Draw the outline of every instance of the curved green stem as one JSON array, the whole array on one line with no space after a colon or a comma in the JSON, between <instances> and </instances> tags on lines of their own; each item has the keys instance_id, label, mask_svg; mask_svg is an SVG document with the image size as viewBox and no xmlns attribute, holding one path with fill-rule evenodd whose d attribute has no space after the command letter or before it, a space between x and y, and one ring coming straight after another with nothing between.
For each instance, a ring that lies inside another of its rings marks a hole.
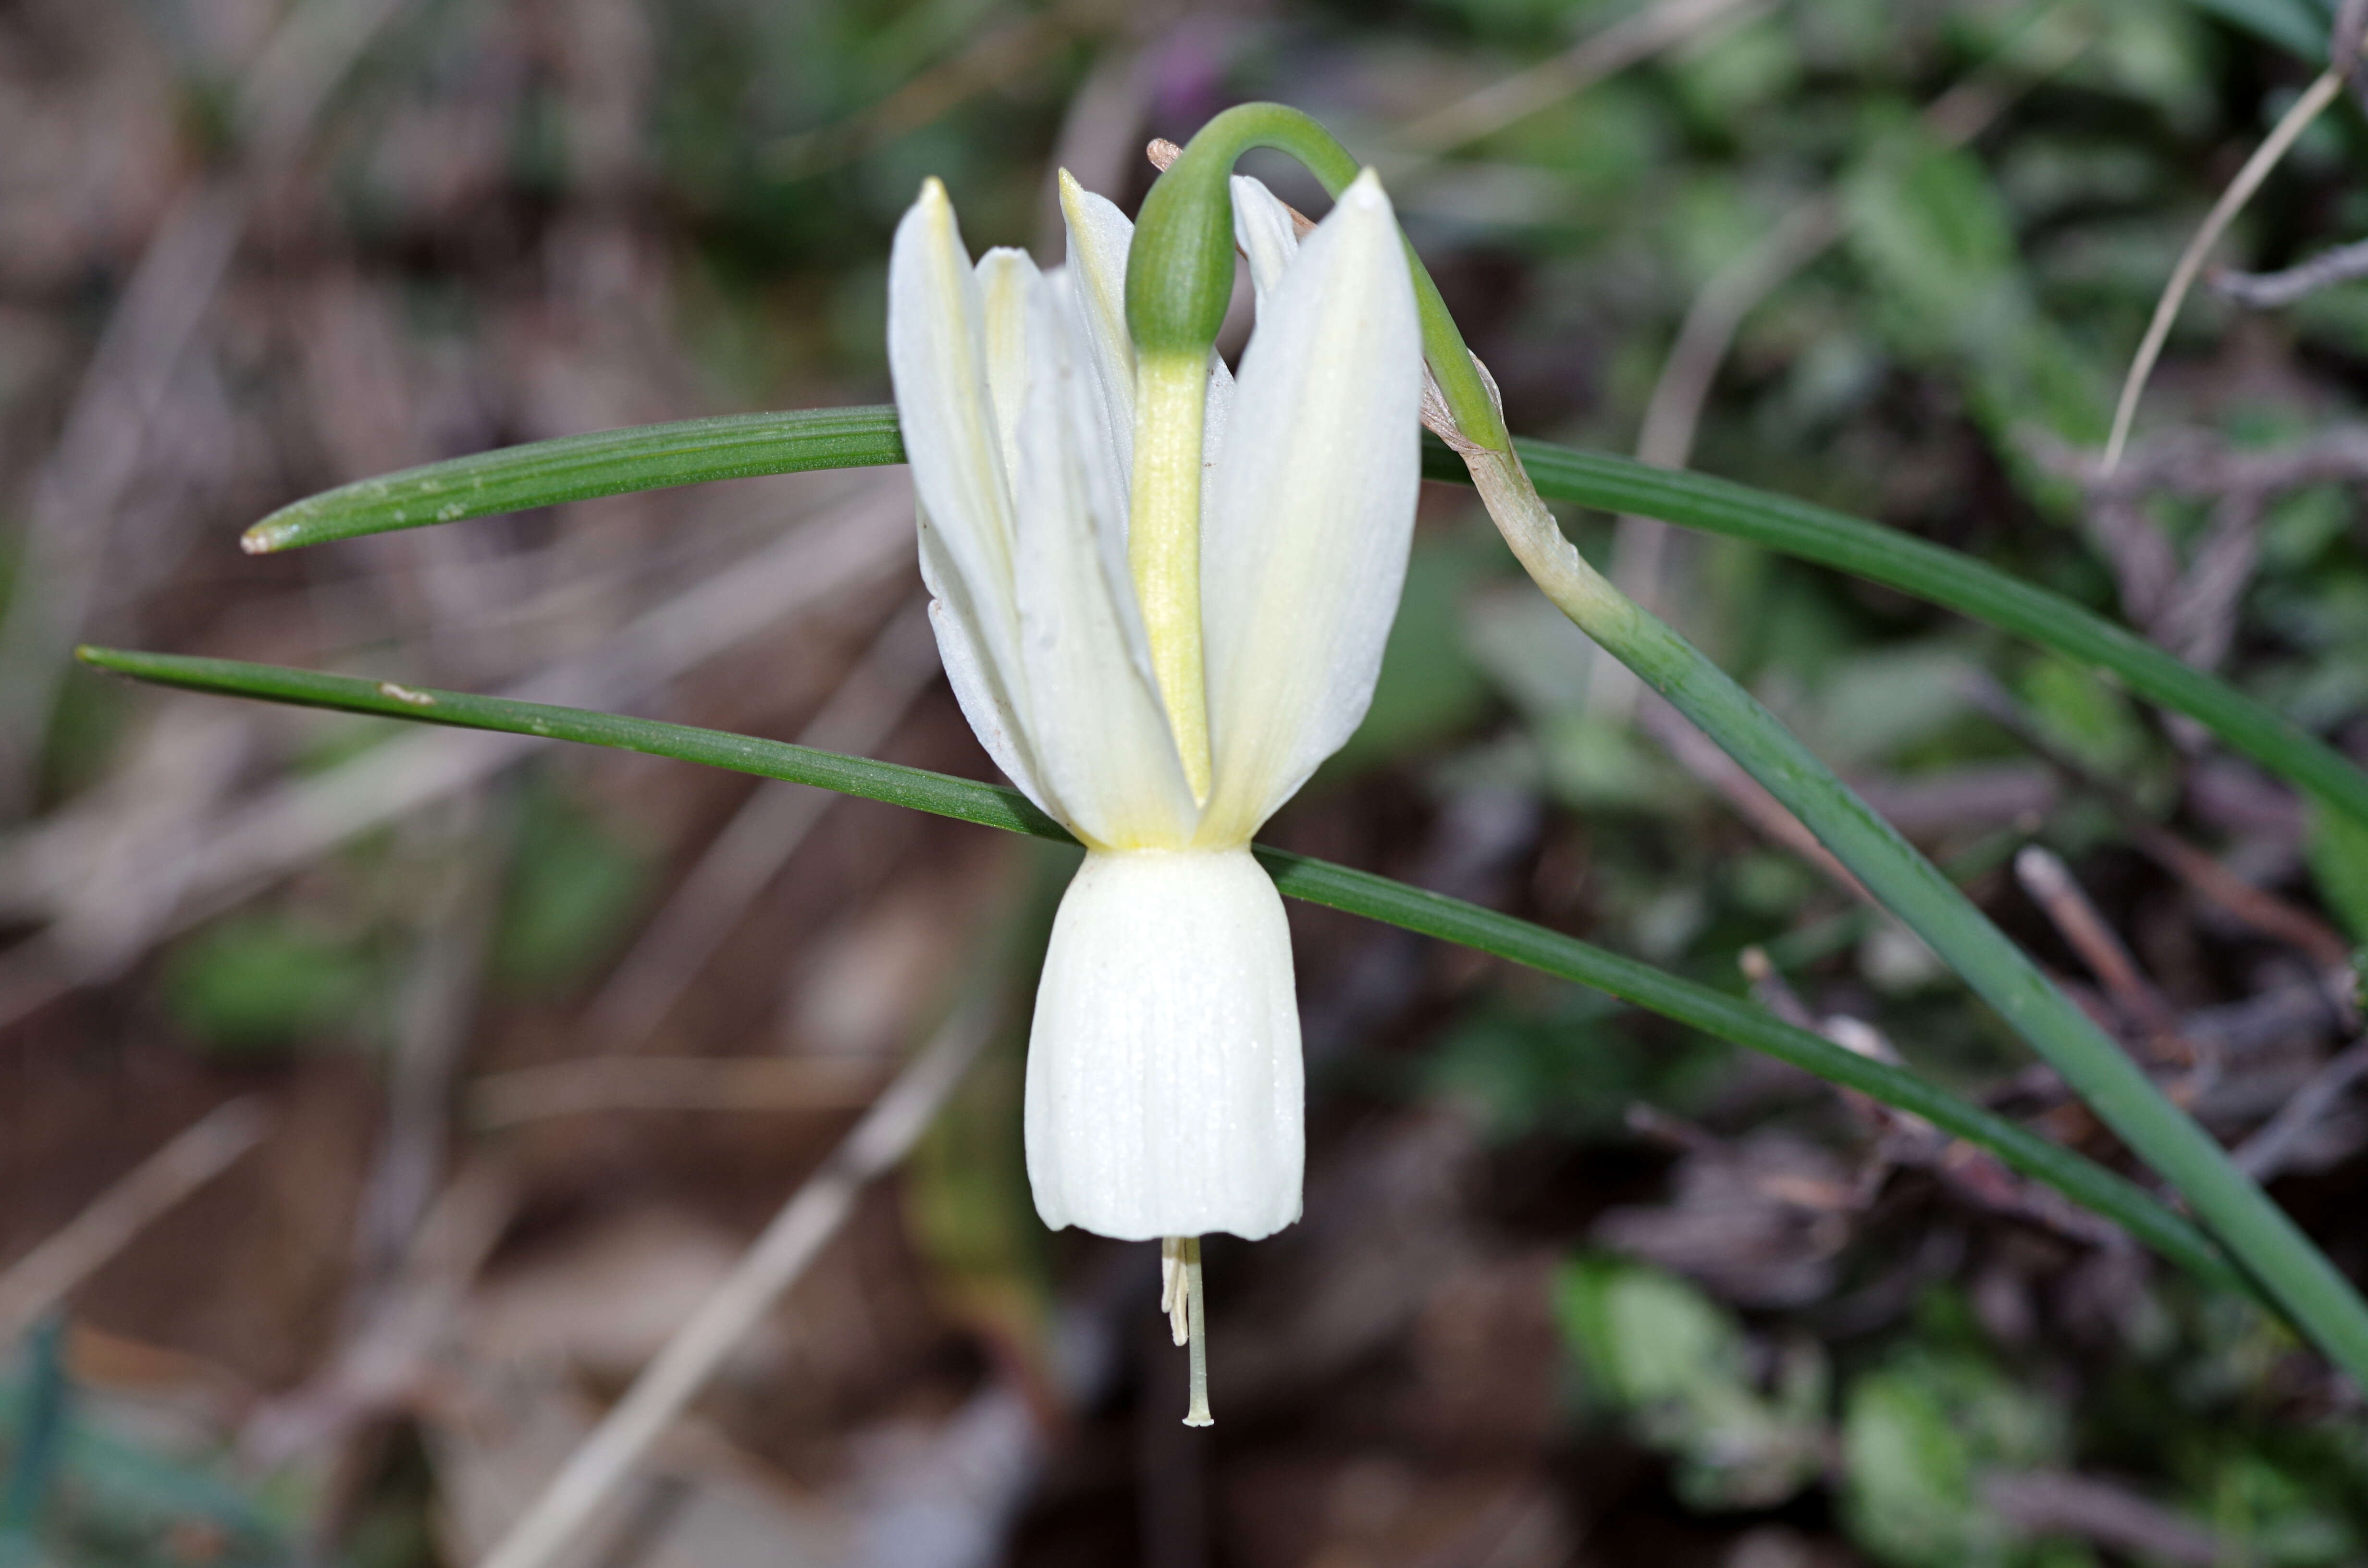
<instances>
[{"instance_id":1,"label":"curved green stem","mask_svg":"<svg viewBox=\"0 0 2368 1568\"><path fill-rule=\"evenodd\" d=\"M1129 259L1127 299L1129 327L1138 347L1204 354L1213 343L1233 288L1235 259L1228 176L1239 157L1256 147L1281 151L1300 161L1336 199L1359 176L1359 162L1322 125L1303 112L1281 104L1258 102L1231 108L1207 121L1155 184L1141 209ZM1417 295L1427 363L1462 431L1471 439L1492 449L1505 449L1510 440L1498 410L1429 274L1408 241L1406 254Z\"/></svg>"},{"instance_id":2,"label":"curved green stem","mask_svg":"<svg viewBox=\"0 0 2368 1568\"><path fill-rule=\"evenodd\" d=\"M2123 1177L1894 1066L1862 1057L1742 1000L1509 915L1331 863L1258 846L1256 852L1285 894L1488 953L1625 1001L1786 1062L1924 1119L2120 1225L2135 1238L2213 1285L2255 1291L2205 1236ZM753 737L653 721L248 663L87 647L78 652L85 664L130 677L180 688L459 727L540 736L638 752L822 788L1012 832L1068 842L1068 833L1015 790L915 768Z\"/></svg>"},{"instance_id":3,"label":"curved green stem","mask_svg":"<svg viewBox=\"0 0 2368 1568\"><path fill-rule=\"evenodd\" d=\"M2213 1139L2161 1095L2142 1071L1948 880L1722 669L1594 570L1563 535L1512 452L1471 457L1473 479L1514 553L1548 597L1594 640L1700 727L1800 819L1827 848L2021 1034L2145 1162L2178 1189L2217 1237L2332 1361L2368 1389L2368 1305L2277 1204L2242 1174Z\"/></svg>"}]
</instances>

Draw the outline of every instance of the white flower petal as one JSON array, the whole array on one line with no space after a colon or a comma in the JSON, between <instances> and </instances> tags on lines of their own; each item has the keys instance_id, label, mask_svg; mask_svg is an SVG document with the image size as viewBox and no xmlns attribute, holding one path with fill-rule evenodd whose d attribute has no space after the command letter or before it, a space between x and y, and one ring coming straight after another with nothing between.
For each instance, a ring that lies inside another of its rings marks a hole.
<instances>
[{"instance_id":1,"label":"white flower petal","mask_svg":"<svg viewBox=\"0 0 2368 1568\"><path fill-rule=\"evenodd\" d=\"M1202 540L1202 593L1214 780L1201 842L1244 842L1352 732L1366 710L1403 584L1418 483L1419 326L1409 272L1390 204L1370 170L1345 192L1289 267L1245 354L1231 435L1216 471Z\"/></svg>"},{"instance_id":2,"label":"white flower petal","mask_svg":"<svg viewBox=\"0 0 2368 1568\"><path fill-rule=\"evenodd\" d=\"M1057 177L1066 233L1069 301L1074 324L1089 351L1084 358L1102 405L1116 467L1122 482L1132 472L1134 354L1125 318L1123 288L1133 225L1112 202L1084 188L1064 168Z\"/></svg>"},{"instance_id":3,"label":"white flower petal","mask_svg":"<svg viewBox=\"0 0 2368 1568\"><path fill-rule=\"evenodd\" d=\"M980 639L970 597L947 558L943 540L924 508L918 510L919 553L923 581L932 597L928 614L942 664L961 710L993 762L1028 797L1049 814L1067 824L1069 816L1057 798L1045 787L1030 744L1001 678L979 651Z\"/></svg>"},{"instance_id":4,"label":"white flower petal","mask_svg":"<svg viewBox=\"0 0 2368 1568\"><path fill-rule=\"evenodd\" d=\"M1236 242L1247 258L1260 321L1266 318L1269 298L1278 288L1299 247L1299 238L1290 210L1261 182L1251 176L1234 176L1229 183Z\"/></svg>"},{"instance_id":5,"label":"white flower petal","mask_svg":"<svg viewBox=\"0 0 2368 1568\"><path fill-rule=\"evenodd\" d=\"M1288 928L1272 882L1247 851L1088 855L1062 902L1040 984L1026 1069L1025 1137L1031 1187L1043 1222L1133 1240L1224 1232L1258 1240L1299 1217L1304 1158L1304 1079Z\"/></svg>"},{"instance_id":6,"label":"white flower petal","mask_svg":"<svg viewBox=\"0 0 2368 1568\"><path fill-rule=\"evenodd\" d=\"M1111 848L1180 847L1189 841L1199 816L1155 687L1129 642L1134 588L1121 568L1113 582L1105 548L1120 535L1125 500L1107 465L1097 462L1099 403L1052 288L1031 278L1024 295L1030 383L1017 429L1017 588L1020 619L1020 657L1030 702L1030 737L1042 778L1068 812L1064 819L1090 844Z\"/></svg>"},{"instance_id":7,"label":"white flower petal","mask_svg":"<svg viewBox=\"0 0 2368 1568\"><path fill-rule=\"evenodd\" d=\"M1025 387L1023 313L1012 308L1034 270L1013 266L1014 253L993 253L976 272L970 264L943 187L932 178L899 225L891 257L888 347L899 417L916 489L920 563L941 659L965 716L996 766L1049 814L1066 822L1066 812L1044 779L1030 737L1030 703L1019 653L1008 445L989 373L1002 381L1013 421ZM983 272L998 302L996 354L991 356Z\"/></svg>"},{"instance_id":8,"label":"white flower petal","mask_svg":"<svg viewBox=\"0 0 2368 1568\"><path fill-rule=\"evenodd\" d=\"M980 258L975 268L983 312L983 341L985 353L985 375L1006 479L1016 480L1019 460L1016 432L1029 383L1027 303L1041 278L1034 262L1023 250L996 246Z\"/></svg>"},{"instance_id":9,"label":"white flower petal","mask_svg":"<svg viewBox=\"0 0 2368 1568\"><path fill-rule=\"evenodd\" d=\"M966 598L964 613L976 652L992 668L1014 713L1025 724L1026 695L1016 687L1017 615L1013 594L1009 490L998 425L989 390L983 300L942 186L932 178L900 223L891 254L888 347L900 424L920 508L939 536L943 564Z\"/></svg>"}]
</instances>

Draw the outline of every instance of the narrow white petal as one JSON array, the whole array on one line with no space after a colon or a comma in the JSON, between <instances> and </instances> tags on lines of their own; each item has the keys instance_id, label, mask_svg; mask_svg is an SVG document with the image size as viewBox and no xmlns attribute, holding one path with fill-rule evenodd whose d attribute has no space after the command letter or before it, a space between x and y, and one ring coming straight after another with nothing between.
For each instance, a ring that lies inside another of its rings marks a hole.
<instances>
[{"instance_id":1,"label":"narrow white petal","mask_svg":"<svg viewBox=\"0 0 2368 1568\"><path fill-rule=\"evenodd\" d=\"M1207 529L1213 494L1212 483L1225 446L1236 400L1236 380L1220 356L1212 351L1210 357L1207 391L1203 418L1203 470L1202 504L1203 529Z\"/></svg>"},{"instance_id":2,"label":"narrow white petal","mask_svg":"<svg viewBox=\"0 0 2368 1568\"><path fill-rule=\"evenodd\" d=\"M1133 225L1112 202L1084 188L1064 168L1057 177L1067 238L1067 269L1073 323L1087 348L1084 360L1100 402L1122 486L1132 471L1134 354L1125 318L1124 286Z\"/></svg>"},{"instance_id":3,"label":"narrow white petal","mask_svg":"<svg viewBox=\"0 0 2368 1568\"><path fill-rule=\"evenodd\" d=\"M986 380L1005 476L1016 483L1018 466L1017 429L1030 379L1026 319L1029 302L1042 278L1034 262L1023 250L996 246L980 258L975 268L981 297Z\"/></svg>"},{"instance_id":4,"label":"narrow white petal","mask_svg":"<svg viewBox=\"0 0 2368 1568\"><path fill-rule=\"evenodd\" d=\"M1301 247L1262 315L1244 358L1229 438L1218 463L1202 542L1203 611L1215 781L1201 839L1207 844L1245 841L1352 732L1366 710L1403 584L1418 484L1419 328L1411 280L1391 206L1370 171L1351 187Z\"/></svg>"},{"instance_id":5,"label":"narrow white petal","mask_svg":"<svg viewBox=\"0 0 2368 1568\"><path fill-rule=\"evenodd\" d=\"M1089 844L1115 848L1180 847L1189 841L1199 816L1153 683L1130 645L1133 586L1122 570L1112 579L1106 546L1120 536L1124 503L1114 474L1096 460L1098 403L1052 290L1040 281L1026 290L1026 358L1030 376L1017 428L1018 587L1022 668L1030 700L1030 735L1042 778L1066 809L1066 820Z\"/></svg>"},{"instance_id":6,"label":"narrow white petal","mask_svg":"<svg viewBox=\"0 0 2368 1568\"><path fill-rule=\"evenodd\" d=\"M1251 176L1235 176L1229 181L1236 243L1247 258L1260 321L1266 317L1269 298L1280 285L1299 247L1298 234L1289 209L1261 182Z\"/></svg>"},{"instance_id":7,"label":"narrow white petal","mask_svg":"<svg viewBox=\"0 0 2368 1568\"><path fill-rule=\"evenodd\" d=\"M1002 332L999 357L989 356L985 291L968 259L944 187L933 178L900 223L891 256L888 348L899 417L916 494L920 562L942 660L962 711L996 766L1049 814L1067 820L1056 796L1046 787L1030 738L1030 701L1019 655L1008 452L988 373L995 362L1015 411L1027 377L1017 334ZM984 267L1003 305L1025 288L1025 277L997 255ZM1007 307L999 326L1020 319Z\"/></svg>"},{"instance_id":8,"label":"narrow white petal","mask_svg":"<svg viewBox=\"0 0 2368 1568\"><path fill-rule=\"evenodd\" d=\"M1077 416L1087 429L1079 443L1089 494L1112 498L1107 508L1096 505L1092 514L1096 556L1102 573L1104 592L1118 618L1122 650L1148 689L1156 689L1146 633L1138 607L1128 558L1127 528L1129 481L1125 468L1119 462L1091 366L1092 350L1085 336L1074 294L1077 284L1072 270L1059 267L1045 276L1064 325L1071 370L1087 405Z\"/></svg>"},{"instance_id":9,"label":"narrow white petal","mask_svg":"<svg viewBox=\"0 0 2368 1568\"><path fill-rule=\"evenodd\" d=\"M892 252L889 290L889 358L903 437L921 508L940 532L948 560L974 600L985 654L1005 671L1017 626L1013 606L1008 483L988 381L983 301L943 187L933 178L900 223Z\"/></svg>"},{"instance_id":10,"label":"narrow white petal","mask_svg":"<svg viewBox=\"0 0 2368 1568\"><path fill-rule=\"evenodd\" d=\"M1041 809L1066 824L1070 819L1062 803L1045 785L1031 745L999 675L979 651L980 639L970 597L948 561L942 538L924 509L917 514L921 574L931 597L929 617L949 683L969 724L996 766Z\"/></svg>"},{"instance_id":11,"label":"narrow white petal","mask_svg":"<svg viewBox=\"0 0 2368 1568\"><path fill-rule=\"evenodd\" d=\"M1272 881L1245 850L1088 855L1062 902L1040 984L1026 1069L1025 1138L1031 1187L1043 1221L1131 1240L1224 1232L1258 1240L1299 1217L1304 1158L1304 1081L1288 929Z\"/></svg>"}]
</instances>

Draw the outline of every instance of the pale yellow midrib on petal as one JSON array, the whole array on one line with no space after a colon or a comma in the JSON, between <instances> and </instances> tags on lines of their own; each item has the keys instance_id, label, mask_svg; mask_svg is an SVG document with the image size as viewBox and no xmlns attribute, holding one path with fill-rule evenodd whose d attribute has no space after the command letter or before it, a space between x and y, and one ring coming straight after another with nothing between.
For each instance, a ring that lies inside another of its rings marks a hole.
<instances>
[{"instance_id":1,"label":"pale yellow midrib on petal","mask_svg":"<svg viewBox=\"0 0 2368 1568\"><path fill-rule=\"evenodd\" d=\"M1130 567L1150 649L1154 675L1195 803L1206 805L1212 777L1201 610L1201 500L1206 367L1199 356L1141 355L1137 360L1134 457L1128 541Z\"/></svg>"}]
</instances>

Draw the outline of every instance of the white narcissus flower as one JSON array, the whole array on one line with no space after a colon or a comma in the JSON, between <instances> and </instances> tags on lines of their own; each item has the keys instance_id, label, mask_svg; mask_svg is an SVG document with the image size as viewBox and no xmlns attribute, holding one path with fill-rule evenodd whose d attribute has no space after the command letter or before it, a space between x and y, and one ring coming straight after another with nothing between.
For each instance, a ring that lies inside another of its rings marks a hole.
<instances>
[{"instance_id":1,"label":"white narcissus flower","mask_svg":"<svg viewBox=\"0 0 2368 1568\"><path fill-rule=\"evenodd\" d=\"M1059 910L1040 985L1027 1064L1025 1129L1030 1184L1043 1221L1129 1239L1268 1235L1299 1217L1304 1151L1303 1070L1288 929L1274 885L1247 849L1255 832L1349 736L1366 711L1404 579L1417 489L1421 344L1410 271L1388 199L1368 171L1302 244L1282 205L1253 180L1233 181L1236 229L1256 284L1258 317L1236 381L1211 356L1203 438L1198 608L1207 729L1205 800L1195 799L1128 562L1136 369L1123 306L1131 224L1113 205L1061 176L1070 262L1047 273L1010 248L970 261L943 187L932 179L898 227L890 276L889 361L918 502L921 562L942 658L963 711L999 768L1089 850Z\"/></svg>"}]
</instances>

